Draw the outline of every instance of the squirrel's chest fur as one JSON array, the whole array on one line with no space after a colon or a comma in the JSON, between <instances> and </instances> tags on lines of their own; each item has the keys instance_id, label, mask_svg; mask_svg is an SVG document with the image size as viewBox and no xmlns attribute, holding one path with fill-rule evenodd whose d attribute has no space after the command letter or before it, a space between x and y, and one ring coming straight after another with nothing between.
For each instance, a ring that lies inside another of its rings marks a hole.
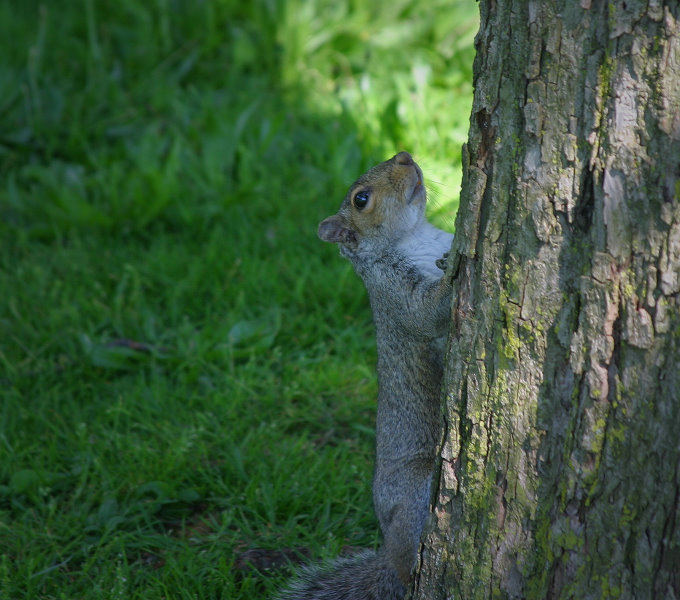
<instances>
[{"instance_id":1,"label":"squirrel's chest fur","mask_svg":"<svg viewBox=\"0 0 680 600\"><path fill-rule=\"evenodd\" d=\"M440 230L423 219L418 225L407 232L396 242L384 243L380 240L366 240L357 251L345 253L363 280L369 294L374 320L379 329L395 327L398 333L417 325L420 320L427 318L422 302L424 295L424 289L441 279L444 273L436 264L450 248L453 238L453 234Z\"/></svg>"},{"instance_id":2,"label":"squirrel's chest fur","mask_svg":"<svg viewBox=\"0 0 680 600\"><path fill-rule=\"evenodd\" d=\"M442 271L435 263L450 249L453 238L453 234L446 232L435 227L425 220L420 225L402 239L396 246L396 250L403 254L404 260L409 261L419 273L437 279L442 276Z\"/></svg>"}]
</instances>

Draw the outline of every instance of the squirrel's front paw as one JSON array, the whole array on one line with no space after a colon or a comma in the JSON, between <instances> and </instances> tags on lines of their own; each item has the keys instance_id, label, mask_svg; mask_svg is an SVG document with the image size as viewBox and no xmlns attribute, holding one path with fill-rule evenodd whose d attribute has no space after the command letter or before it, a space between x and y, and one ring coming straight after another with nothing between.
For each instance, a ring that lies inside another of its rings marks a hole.
<instances>
[{"instance_id":1,"label":"squirrel's front paw","mask_svg":"<svg viewBox=\"0 0 680 600\"><path fill-rule=\"evenodd\" d=\"M446 265L449 254L449 252L445 252L442 258L438 259L437 259L435 263L438 268L444 271L446 271Z\"/></svg>"}]
</instances>

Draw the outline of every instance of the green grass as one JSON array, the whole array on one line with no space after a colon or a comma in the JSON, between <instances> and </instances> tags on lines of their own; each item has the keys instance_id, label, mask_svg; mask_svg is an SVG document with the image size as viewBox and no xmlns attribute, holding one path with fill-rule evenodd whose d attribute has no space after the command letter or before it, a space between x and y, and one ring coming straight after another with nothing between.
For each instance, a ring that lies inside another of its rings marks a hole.
<instances>
[{"instance_id":1,"label":"green grass","mask_svg":"<svg viewBox=\"0 0 680 600\"><path fill-rule=\"evenodd\" d=\"M336 554L343 545L368 546L379 543L370 494L375 396L375 349L369 309L361 283L334 248L316 239L317 222L336 211L348 185L366 168L405 148L416 156L429 179L433 220L452 230L460 179L460 152L469 120L476 4L469 2L259 0L254 2L155 0L0 3L0 375L0 598L144 598L253 598L269 596L290 573L241 573L233 567L238 552L255 547L274 549L307 546L318 559Z\"/></svg>"}]
</instances>

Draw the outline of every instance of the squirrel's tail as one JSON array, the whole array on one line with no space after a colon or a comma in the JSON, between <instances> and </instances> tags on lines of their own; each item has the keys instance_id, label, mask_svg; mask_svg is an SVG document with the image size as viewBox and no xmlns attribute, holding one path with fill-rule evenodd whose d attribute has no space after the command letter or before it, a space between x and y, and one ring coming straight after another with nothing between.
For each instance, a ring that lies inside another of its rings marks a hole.
<instances>
[{"instance_id":1,"label":"squirrel's tail","mask_svg":"<svg viewBox=\"0 0 680 600\"><path fill-rule=\"evenodd\" d=\"M321 566L305 567L294 581L279 595L278 600L402 600L405 594L405 589L394 570L380 552L365 551L350 557L336 559Z\"/></svg>"}]
</instances>

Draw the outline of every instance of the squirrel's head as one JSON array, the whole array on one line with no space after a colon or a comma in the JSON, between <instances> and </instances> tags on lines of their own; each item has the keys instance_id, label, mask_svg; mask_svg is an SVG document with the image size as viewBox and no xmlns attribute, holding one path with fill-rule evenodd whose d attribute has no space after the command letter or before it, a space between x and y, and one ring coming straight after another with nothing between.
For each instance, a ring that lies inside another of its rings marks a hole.
<instances>
[{"instance_id":1,"label":"squirrel's head","mask_svg":"<svg viewBox=\"0 0 680 600\"><path fill-rule=\"evenodd\" d=\"M411 229L424 217L426 198L426 193L421 170L408 152L400 152L390 159L373 167L352 184L337 214L323 220L318 227L318 235L324 241L341 244L346 249L358 249L362 242L377 242L384 240L392 243L405 232Z\"/></svg>"}]
</instances>

